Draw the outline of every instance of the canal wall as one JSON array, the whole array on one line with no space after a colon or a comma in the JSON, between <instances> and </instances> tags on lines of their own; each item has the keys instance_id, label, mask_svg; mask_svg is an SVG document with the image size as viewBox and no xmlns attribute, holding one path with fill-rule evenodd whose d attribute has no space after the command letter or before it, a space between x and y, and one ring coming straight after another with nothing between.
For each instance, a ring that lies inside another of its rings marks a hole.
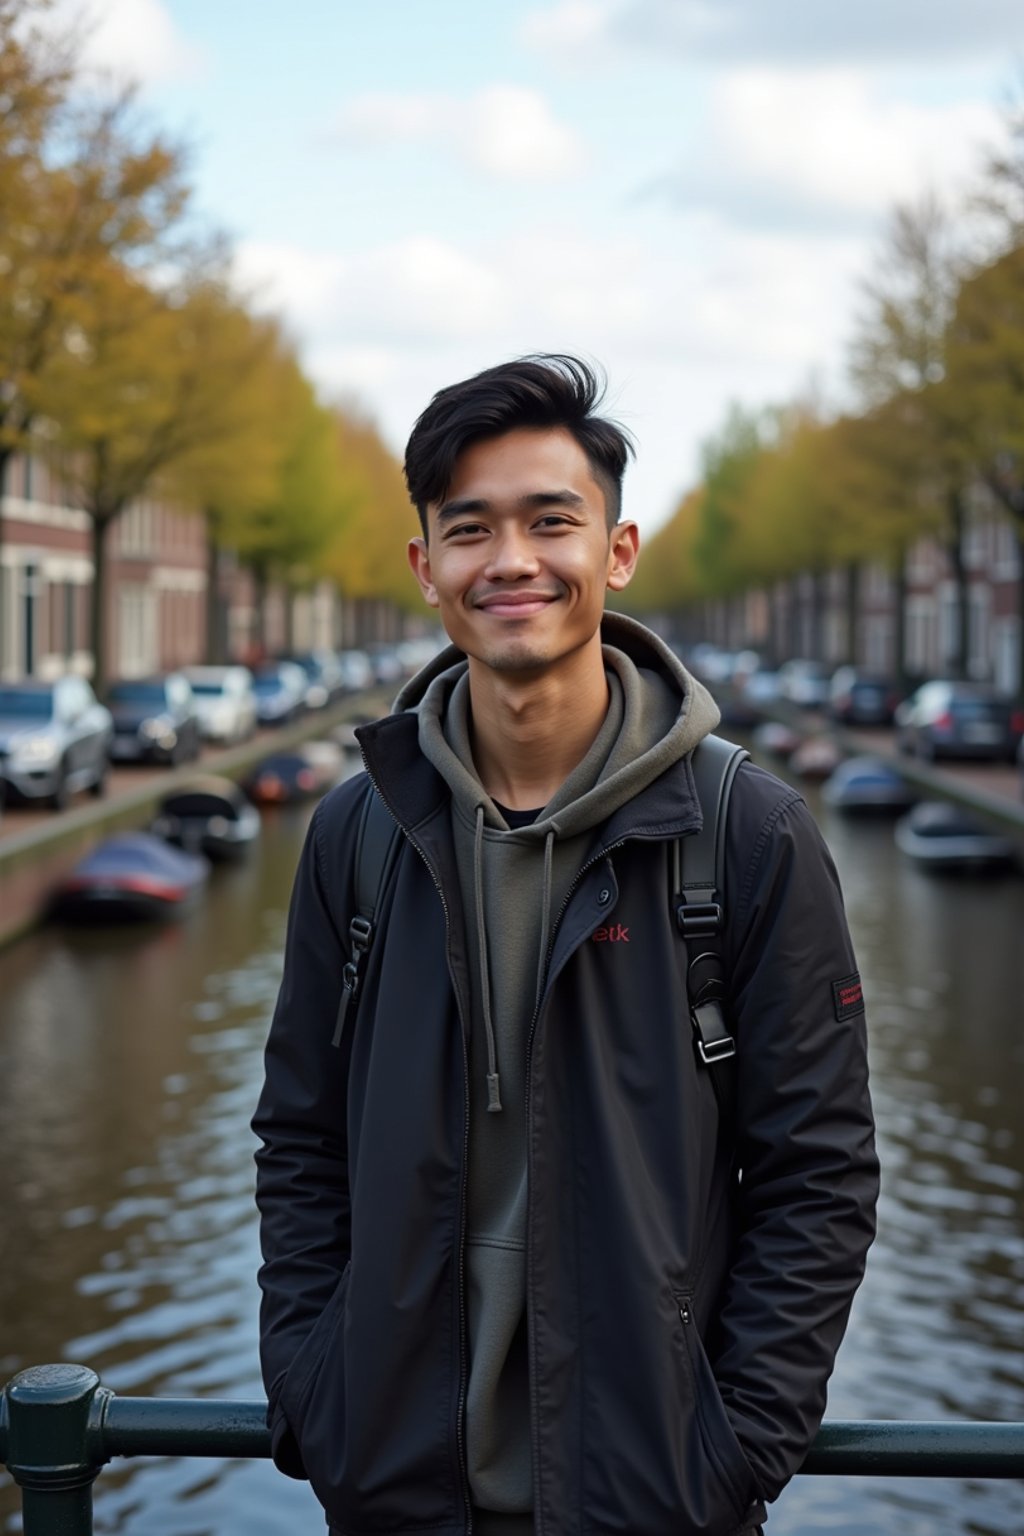
<instances>
[{"instance_id":1,"label":"canal wall","mask_svg":"<svg viewBox=\"0 0 1024 1536\"><path fill-rule=\"evenodd\" d=\"M45 918L53 887L98 840L118 831L145 829L155 814L160 799L173 788L200 775L212 774L240 780L263 759L272 753L328 734L339 725L384 711L389 699L381 690L352 697L328 709L306 716L294 725L260 735L247 743L214 753L204 752L201 762L158 773L143 770L138 787L77 805L42 825L35 824L21 832L8 832L0 842L0 948L11 943Z\"/></svg>"}]
</instances>

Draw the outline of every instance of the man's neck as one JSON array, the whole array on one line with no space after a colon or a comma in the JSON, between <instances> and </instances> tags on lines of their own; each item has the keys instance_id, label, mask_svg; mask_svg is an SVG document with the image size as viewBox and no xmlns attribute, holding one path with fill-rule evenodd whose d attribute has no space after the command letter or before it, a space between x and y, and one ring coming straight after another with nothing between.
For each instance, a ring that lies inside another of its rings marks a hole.
<instances>
[{"instance_id":1,"label":"man's neck","mask_svg":"<svg viewBox=\"0 0 1024 1536\"><path fill-rule=\"evenodd\" d=\"M504 674L470 662L470 690L474 762L484 788L493 799L512 810L536 809L545 805L583 759L601 728L608 708L609 694L598 637L597 642L539 676Z\"/></svg>"}]
</instances>

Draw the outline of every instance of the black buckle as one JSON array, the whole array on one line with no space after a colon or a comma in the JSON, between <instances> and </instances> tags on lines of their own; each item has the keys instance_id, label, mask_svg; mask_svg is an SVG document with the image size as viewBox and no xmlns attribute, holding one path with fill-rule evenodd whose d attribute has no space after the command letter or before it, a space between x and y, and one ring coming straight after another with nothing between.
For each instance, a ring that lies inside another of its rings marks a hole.
<instances>
[{"instance_id":1,"label":"black buckle","mask_svg":"<svg viewBox=\"0 0 1024 1536\"><path fill-rule=\"evenodd\" d=\"M372 938L373 928L369 920L358 914L350 921L350 937L353 949L362 952L368 949Z\"/></svg>"},{"instance_id":2,"label":"black buckle","mask_svg":"<svg viewBox=\"0 0 1024 1536\"><path fill-rule=\"evenodd\" d=\"M722 926L723 915L721 905L716 901L706 903L681 903L677 909L677 919L684 938L713 935L719 932Z\"/></svg>"},{"instance_id":3,"label":"black buckle","mask_svg":"<svg viewBox=\"0 0 1024 1536\"><path fill-rule=\"evenodd\" d=\"M712 1066L737 1054L735 1040L726 1030L720 1000L716 997L709 997L691 1007L691 1017L698 1053L705 1066ZM710 1027L705 1031L705 1018Z\"/></svg>"},{"instance_id":4,"label":"black buckle","mask_svg":"<svg viewBox=\"0 0 1024 1536\"><path fill-rule=\"evenodd\" d=\"M736 1055L736 1045L732 1036L724 1036L706 1043L702 1037L698 1036L698 1052L703 1063L709 1066L732 1057Z\"/></svg>"}]
</instances>

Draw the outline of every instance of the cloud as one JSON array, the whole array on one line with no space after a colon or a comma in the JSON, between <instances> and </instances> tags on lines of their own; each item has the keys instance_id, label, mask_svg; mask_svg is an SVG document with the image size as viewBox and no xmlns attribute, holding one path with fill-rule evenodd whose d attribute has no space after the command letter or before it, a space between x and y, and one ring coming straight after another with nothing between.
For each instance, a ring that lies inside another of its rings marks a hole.
<instances>
[{"instance_id":1,"label":"cloud","mask_svg":"<svg viewBox=\"0 0 1024 1536\"><path fill-rule=\"evenodd\" d=\"M612 387L610 408L638 433L642 454L628 481L629 507L647 523L667 513L676 494L697 472L697 440L719 425L726 401L738 395L755 402L785 400L802 387L812 368L839 354L854 287L865 260L864 242L839 236L809 240L793 234L749 234L704 215L680 219L672 244L623 228L596 242L569 228L526 229L514 236L457 244L426 233L339 253L318 253L287 245L243 245L238 258L243 278L261 282L266 299L280 303L301 339L307 367L326 390L340 397L357 393L376 415L395 450L400 452L415 417L436 389L499 360L535 350L571 350L607 364Z\"/></svg>"},{"instance_id":2,"label":"cloud","mask_svg":"<svg viewBox=\"0 0 1024 1536\"><path fill-rule=\"evenodd\" d=\"M481 173L506 181L555 181L574 175L586 161L582 141L575 131L557 119L542 96L531 89L509 84L494 84L464 99L440 93L370 93L356 97L346 104L337 122L336 135L345 143L363 145L417 144L429 141L442 145L455 157Z\"/></svg>"},{"instance_id":3,"label":"cloud","mask_svg":"<svg viewBox=\"0 0 1024 1536\"><path fill-rule=\"evenodd\" d=\"M819 64L874 64L949 59L962 63L968 57L1008 56L1024 44L1024 9L1017 0L900 0L862 0L856 5L810 4L805 0L657 0L559 0L527 15L522 30L524 42L566 60L628 45L669 52L688 62Z\"/></svg>"},{"instance_id":4,"label":"cloud","mask_svg":"<svg viewBox=\"0 0 1024 1536\"><path fill-rule=\"evenodd\" d=\"M869 228L892 202L912 198L930 184L952 191L975 170L980 146L998 136L998 117L993 108L974 102L927 106L886 98L869 80L850 71L795 72L758 69L721 75L713 86L708 123L699 148L657 186L682 207L713 207L737 222L760 227Z\"/></svg>"},{"instance_id":5,"label":"cloud","mask_svg":"<svg viewBox=\"0 0 1024 1536\"><path fill-rule=\"evenodd\" d=\"M163 0L59 0L55 19L57 25L78 25L83 38L83 61L88 68L147 83L196 78L204 72L208 62L202 50L181 32Z\"/></svg>"}]
</instances>

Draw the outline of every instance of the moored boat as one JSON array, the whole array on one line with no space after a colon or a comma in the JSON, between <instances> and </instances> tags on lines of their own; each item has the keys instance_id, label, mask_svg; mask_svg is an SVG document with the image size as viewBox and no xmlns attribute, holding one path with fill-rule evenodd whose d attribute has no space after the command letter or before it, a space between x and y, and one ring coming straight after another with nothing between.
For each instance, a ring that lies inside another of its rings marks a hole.
<instances>
[{"instance_id":1,"label":"moored boat","mask_svg":"<svg viewBox=\"0 0 1024 1536\"><path fill-rule=\"evenodd\" d=\"M174 847L149 832L130 832L113 835L91 849L56 886L50 904L53 914L68 920L120 921L174 917L186 912L205 884L210 870L206 859Z\"/></svg>"},{"instance_id":2,"label":"moored boat","mask_svg":"<svg viewBox=\"0 0 1024 1536\"><path fill-rule=\"evenodd\" d=\"M259 764L246 782L246 790L252 800L261 805L284 804L321 795L337 781L341 771L342 757L340 748L334 743L312 742L286 752L274 753Z\"/></svg>"},{"instance_id":3,"label":"moored boat","mask_svg":"<svg viewBox=\"0 0 1024 1536\"><path fill-rule=\"evenodd\" d=\"M828 737L811 737L802 742L790 755L789 764L792 771L802 778L818 781L828 779L840 764L842 757L840 749Z\"/></svg>"},{"instance_id":4,"label":"moored boat","mask_svg":"<svg viewBox=\"0 0 1024 1536\"><path fill-rule=\"evenodd\" d=\"M150 829L156 835L177 846L193 852L201 852L213 860L224 861L240 858L259 836L260 820L258 812L241 787L233 781L222 777L206 776L185 784L163 797Z\"/></svg>"},{"instance_id":5,"label":"moored boat","mask_svg":"<svg viewBox=\"0 0 1024 1536\"><path fill-rule=\"evenodd\" d=\"M758 750L777 757L786 758L790 757L800 744L802 739L799 734L783 723L775 721L766 721L754 730L751 737L754 747Z\"/></svg>"},{"instance_id":6,"label":"moored boat","mask_svg":"<svg viewBox=\"0 0 1024 1536\"><path fill-rule=\"evenodd\" d=\"M894 832L896 844L902 853L924 867L938 871L980 871L995 872L1012 868L1017 861L1014 846L1008 838L990 829L979 819L960 807L944 801L926 801L919 804L897 823Z\"/></svg>"},{"instance_id":7,"label":"moored boat","mask_svg":"<svg viewBox=\"0 0 1024 1536\"><path fill-rule=\"evenodd\" d=\"M823 787L822 796L825 802L841 812L851 815L895 815L906 813L918 798L902 775L882 758L867 756L848 758L838 765Z\"/></svg>"}]
</instances>

